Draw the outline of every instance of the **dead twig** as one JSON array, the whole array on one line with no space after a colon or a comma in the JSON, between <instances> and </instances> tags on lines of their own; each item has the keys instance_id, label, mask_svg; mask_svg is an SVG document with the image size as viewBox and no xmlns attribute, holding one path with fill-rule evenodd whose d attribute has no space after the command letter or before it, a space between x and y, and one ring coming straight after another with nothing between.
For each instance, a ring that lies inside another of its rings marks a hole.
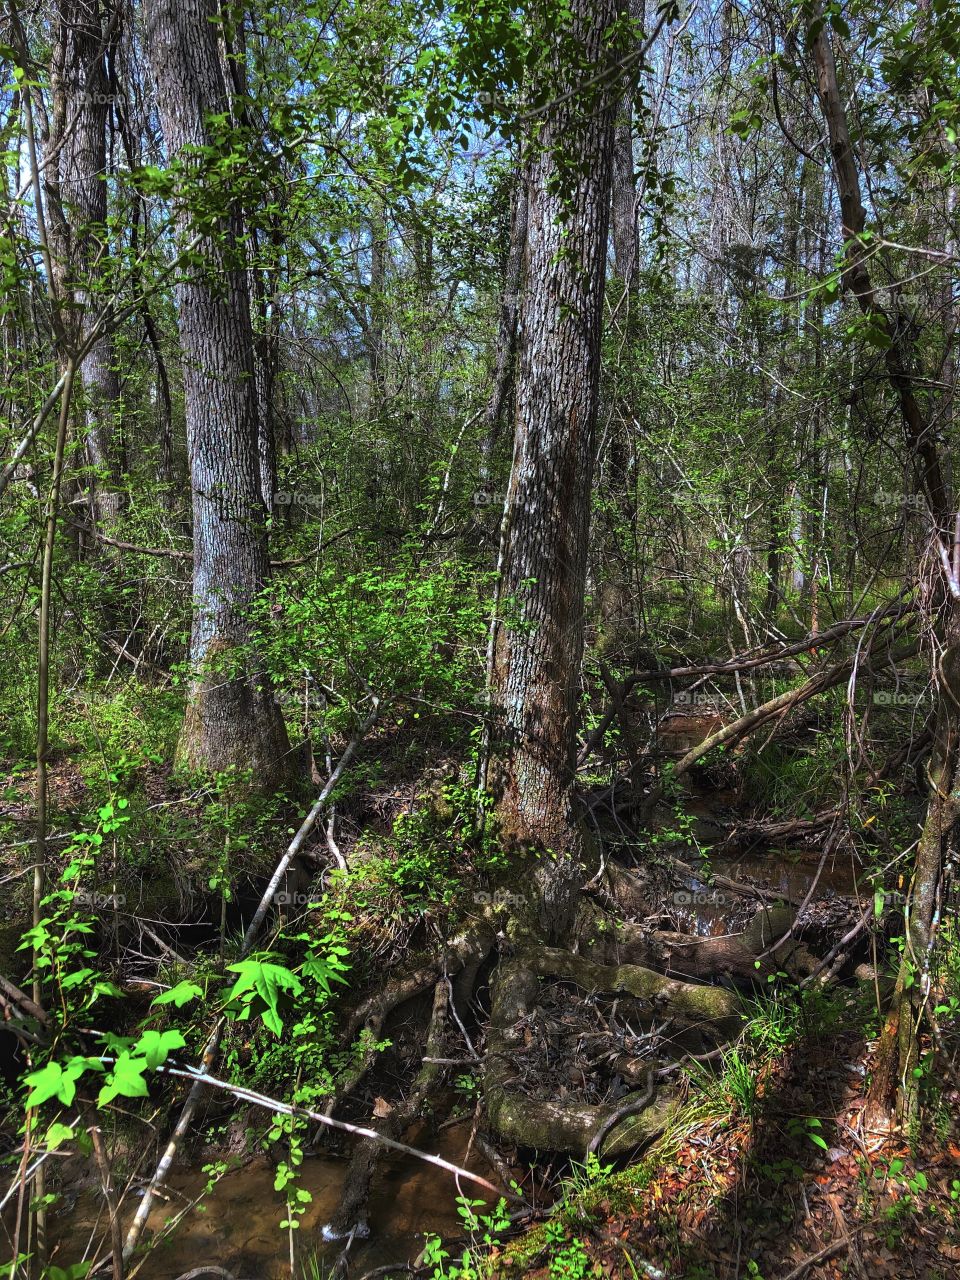
<instances>
[{"instance_id":1,"label":"dead twig","mask_svg":"<svg viewBox=\"0 0 960 1280\"><path fill-rule=\"evenodd\" d=\"M813 1266L848 1248L850 1243L849 1238L841 1237L805 1259L780 1280L798 1280Z\"/></svg>"}]
</instances>

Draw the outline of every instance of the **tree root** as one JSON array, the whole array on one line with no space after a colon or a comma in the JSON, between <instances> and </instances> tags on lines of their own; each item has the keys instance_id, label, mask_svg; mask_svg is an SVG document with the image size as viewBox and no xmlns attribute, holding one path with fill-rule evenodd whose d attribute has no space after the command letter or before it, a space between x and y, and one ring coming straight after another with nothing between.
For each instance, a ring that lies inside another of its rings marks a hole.
<instances>
[{"instance_id":1,"label":"tree root","mask_svg":"<svg viewBox=\"0 0 960 1280\"><path fill-rule=\"evenodd\" d=\"M446 1029L446 1017L450 990L446 977L436 983L423 1063L408 1098L385 1117L373 1120L373 1126L382 1134L395 1140L418 1118L422 1108L439 1081L444 1068L436 1062L442 1055ZM323 1229L323 1239L334 1240L353 1235L364 1237L370 1233L365 1216L372 1178L384 1149L380 1142L369 1139L359 1144L351 1158L340 1203L332 1219Z\"/></svg>"},{"instance_id":2,"label":"tree root","mask_svg":"<svg viewBox=\"0 0 960 1280\"><path fill-rule=\"evenodd\" d=\"M484 922L466 930L448 942L442 955L428 962L410 973L388 982L365 1000L355 1011L348 1025L346 1036L351 1040L370 1019L382 1021L395 1008L425 991L443 976L451 977L472 963L480 964L490 954L495 938L492 929Z\"/></svg>"},{"instance_id":3,"label":"tree root","mask_svg":"<svg viewBox=\"0 0 960 1280\"><path fill-rule=\"evenodd\" d=\"M583 948L591 959L610 965L639 965L662 970L667 974L707 981L725 978L744 984L754 984L782 970L797 978L806 976L817 968L819 960L792 936L768 951L790 928L797 913L790 907L763 907L741 934L715 937L651 930L632 922L618 922L614 929L591 929Z\"/></svg>"},{"instance_id":4,"label":"tree root","mask_svg":"<svg viewBox=\"0 0 960 1280\"><path fill-rule=\"evenodd\" d=\"M396 1008L421 994L438 981L456 975L463 969L481 965L493 947L494 935L485 922L480 926L462 933L448 943L442 955L413 971L388 982L364 1001L355 1011L348 1024L344 1038L350 1044L362 1029L366 1034L368 1046L359 1062L342 1080L334 1093L325 1103L324 1114L331 1115L342 1102L353 1093L375 1062L377 1054L374 1046L379 1039L386 1018Z\"/></svg>"},{"instance_id":5,"label":"tree root","mask_svg":"<svg viewBox=\"0 0 960 1280\"><path fill-rule=\"evenodd\" d=\"M524 1146L585 1156L596 1133L610 1129L604 1150L607 1155L621 1154L651 1140L665 1129L676 1106L676 1097L670 1090L655 1100L641 1091L608 1104L545 1101L529 1097L512 1087L515 1077L514 1062L524 1051L522 1022L534 1007L541 979L552 978L570 982L588 991L623 992L696 1027L707 1023L720 1034L731 1032L740 1022L735 995L720 988L692 986L632 964L607 966L562 950L543 948L503 961L496 975L485 1065L484 1097L488 1120L501 1137ZM628 1114L635 1102L638 1106L637 1114Z\"/></svg>"}]
</instances>

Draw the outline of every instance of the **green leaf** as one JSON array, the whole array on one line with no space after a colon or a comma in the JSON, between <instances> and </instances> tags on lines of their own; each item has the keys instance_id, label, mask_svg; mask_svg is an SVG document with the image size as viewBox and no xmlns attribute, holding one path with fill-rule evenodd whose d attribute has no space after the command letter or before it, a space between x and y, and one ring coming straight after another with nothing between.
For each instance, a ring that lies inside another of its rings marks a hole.
<instances>
[{"instance_id":1,"label":"green leaf","mask_svg":"<svg viewBox=\"0 0 960 1280\"><path fill-rule=\"evenodd\" d=\"M93 993L94 997L101 995L107 995L113 997L119 998L123 996L123 992L121 988L112 982L104 980L97 982L94 986Z\"/></svg>"},{"instance_id":2,"label":"green leaf","mask_svg":"<svg viewBox=\"0 0 960 1280\"><path fill-rule=\"evenodd\" d=\"M151 1007L173 1003L179 1009L193 1000L203 995L203 989L194 983L185 980L155 998L151 1002Z\"/></svg>"},{"instance_id":3,"label":"green leaf","mask_svg":"<svg viewBox=\"0 0 960 1280\"><path fill-rule=\"evenodd\" d=\"M347 948L333 948L328 954L322 955L312 951L307 953L303 966L303 973L313 979L329 995L331 991L330 983L334 981L342 983L346 982L345 974L347 967L340 958L342 954L347 954Z\"/></svg>"},{"instance_id":4,"label":"green leaf","mask_svg":"<svg viewBox=\"0 0 960 1280\"><path fill-rule=\"evenodd\" d=\"M26 1101L26 1108L33 1108L52 1098L56 1098L65 1105L70 1105L76 1096L76 1081L88 1070L103 1070L102 1065L98 1059L80 1056L75 1056L64 1065L55 1061L49 1062L42 1068L27 1075L24 1081L30 1091Z\"/></svg>"},{"instance_id":5,"label":"green leaf","mask_svg":"<svg viewBox=\"0 0 960 1280\"><path fill-rule=\"evenodd\" d=\"M264 960L248 959L227 967L239 975L227 998L227 1009L240 1020L248 1018L256 1005L264 1023L276 1036L281 1034L283 1025L279 1010L280 999L286 992L295 997L300 995L304 988L299 978L287 968ZM242 1009L236 1008L238 1001L243 1005Z\"/></svg>"},{"instance_id":6,"label":"green leaf","mask_svg":"<svg viewBox=\"0 0 960 1280\"><path fill-rule=\"evenodd\" d=\"M148 1093L144 1073L148 1066L146 1058L134 1058L128 1053L124 1053L117 1060L98 1096L97 1106L102 1107L118 1096L131 1097L146 1097Z\"/></svg>"},{"instance_id":7,"label":"green leaf","mask_svg":"<svg viewBox=\"0 0 960 1280\"><path fill-rule=\"evenodd\" d=\"M152 1029L146 1031L140 1038L133 1051L144 1056L150 1069L154 1070L162 1064L173 1050L185 1047L186 1041L180 1032L174 1029L161 1032Z\"/></svg>"},{"instance_id":8,"label":"green leaf","mask_svg":"<svg viewBox=\"0 0 960 1280\"><path fill-rule=\"evenodd\" d=\"M61 978L61 985L64 990L69 990L87 982L94 975L94 970L90 968L85 968L71 972Z\"/></svg>"},{"instance_id":9,"label":"green leaf","mask_svg":"<svg viewBox=\"0 0 960 1280\"><path fill-rule=\"evenodd\" d=\"M48 1128L44 1140L48 1151L55 1151L65 1142L74 1139L74 1131L71 1126L58 1122L53 1122Z\"/></svg>"},{"instance_id":10,"label":"green leaf","mask_svg":"<svg viewBox=\"0 0 960 1280\"><path fill-rule=\"evenodd\" d=\"M832 13L830 17L830 24L833 30L844 39L849 39L851 35L850 28L844 17L838 13Z\"/></svg>"},{"instance_id":11,"label":"green leaf","mask_svg":"<svg viewBox=\"0 0 960 1280\"><path fill-rule=\"evenodd\" d=\"M52 1060L42 1068L27 1075L24 1082L30 1090L26 1102L27 1110L39 1106L54 1097L66 1105L72 1103L76 1090L74 1081L65 1075L60 1063Z\"/></svg>"}]
</instances>

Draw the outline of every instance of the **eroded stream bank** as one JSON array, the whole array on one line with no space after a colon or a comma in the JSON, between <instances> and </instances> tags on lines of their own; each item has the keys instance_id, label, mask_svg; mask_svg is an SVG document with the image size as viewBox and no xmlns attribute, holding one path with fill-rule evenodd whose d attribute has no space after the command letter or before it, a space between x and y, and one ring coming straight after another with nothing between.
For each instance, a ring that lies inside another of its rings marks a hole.
<instances>
[{"instance_id":1,"label":"eroded stream bank","mask_svg":"<svg viewBox=\"0 0 960 1280\"><path fill-rule=\"evenodd\" d=\"M287 1216L283 1200L274 1187L274 1167L260 1155L239 1159L207 1191L208 1175L197 1156L171 1176L149 1220L149 1233L162 1236L165 1226L182 1215L182 1220L151 1250L138 1274L145 1280L172 1280L202 1265L225 1267L237 1280L269 1280L290 1274L287 1234L278 1225ZM773 851L705 860L689 849L674 867L676 887L663 904L663 916L676 930L710 939L733 933L760 904L760 899L710 882L713 876L756 887L768 903L779 895L796 904L805 897L816 877L813 902L848 899L856 893L857 868L844 853L823 863L812 851ZM355 1238L349 1251L350 1275L359 1277L376 1268L409 1263L419 1256L428 1235L457 1239L464 1229L456 1208L458 1188L451 1175L412 1157L390 1155L379 1164L368 1205L369 1238ZM341 1205L349 1164L349 1144L343 1155L309 1154L303 1163L302 1186L312 1196L297 1233L298 1259L315 1259L328 1270L342 1254L343 1242L324 1242L321 1232ZM103 1228L103 1202L98 1188L88 1186L72 1199L53 1225L52 1237L64 1262L82 1256L88 1239ZM503 1184L470 1141L472 1107L459 1121L441 1123L438 1131L423 1123L408 1137L413 1144ZM477 1187L461 1188L472 1199L480 1197Z\"/></svg>"}]
</instances>

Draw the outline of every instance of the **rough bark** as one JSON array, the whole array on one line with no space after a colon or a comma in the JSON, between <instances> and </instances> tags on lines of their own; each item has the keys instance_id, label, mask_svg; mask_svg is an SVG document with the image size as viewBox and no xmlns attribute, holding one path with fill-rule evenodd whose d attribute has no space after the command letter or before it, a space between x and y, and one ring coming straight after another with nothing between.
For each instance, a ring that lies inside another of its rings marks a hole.
<instances>
[{"instance_id":1,"label":"rough bark","mask_svg":"<svg viewBox=\"0 0 960 1280\"><path fill-rule=\"evenodd\" d=\"M613 168L611 210L611 224L615 271L625 297L629 298L636 285L639 266L639 245L636 179L634 165L634 101L639 81L640 63L631 72L618 107L615 125L612 164ZM645 23L646 0L630 0L629 7L631 19L642 29Z\"/></svg>"},{"instance_id":2,"label":"rough bark","mask_svg":"<svg viewBox=\"0 0 960 1280\"><path fill-rule=\"evenodd\" d=\"M505 267L492 376L492 385L484 415L484 433L481 463L481 480L488 481L492 473L492 465L507 414L514 386L519 307L527 238L529 198L526 173L521 162L514 178L511 206L510 240Z\"/></svg>"},{"instance_id":3,"label":"rough bark","mask_svg":"<svg viewBox=\"0 0 960 1280\"><path fill-rule=\"evenodd\" d=\"M494 712L502 723L504 741L499 754L498 815L506 840L544 852L534 876L539 897L538 925L548 936L559 937L570 922L579 881L582 846L573 811L577 691L582 653L586 562L600 369L600 334L610 196L614 104L609 87L588 94L574 84L571 96L559 99L548 113L530 165L527 269L521 304L521 331L513 461L504 522L505 552L503 595L517 601L516 620L498 629L493 686ZM573 36L589 69L579 73L586 83L609 56L602 37L620 10L619 0L607 0L595 6L576 0L571 15Z\"/></svg>"},{"instance_id":4,"label":"rough bark","mask_svg":"<svg viewBox=\"0 0 960 1280\"><path fill-rule=\"evenodd\" d=\"M274 406L276 362L277 299L268 296L260 260L260 246L257 231L253 227L247 241L248 282L253 330L252 354L256 392L257 448L261 493L267 512L272 514L276 480L276 440ZM259 145L248 106L247 49L246 35L249 17L244 8L238 8L230 21L224 21L222 55L224 80L230 95L231 118L234 125L246 131L252 145Z\"/></svg>"},{"instance_id":5,"label":"rough bark","mask_svg":"<svg viewBox=\"0 0 960 1280\"><path fill-rule=\"evenodd\" d=\"M47 207L50 219L50 240L67 346L74 350L83 345L104 304L102 286L108 260L106 127L111 97L106 58L115 33L98 0L58 0L54 11L51 74L53 109L48 146L57 159L46 168ZM88 492L95 521L101 530L115 524L122 508L121 475L123 470L121 433L120 390L111 335L104 333L93 343L80 369L84 403L87 461L91 469Z\"/></svg>"},{"instance_id":6,"label":"rough bark","mask_svg":"<svg viewBox=\"0 0 960 1280\"><path fill-rule=\"evenodd\" d=\"M249 770L253 785L268 791L282 784L294 772L285 727L269 681L251 654L249 609L269 574L258 452L257 402L250 309L240 211L235 205L221 212L215 231L205 237L200 250L205 266L178 284L176 294L183 358L188 447L193 503L194 558L191 660L194 670L178 753L186 765L207 772ZM229 98L218 51L213 0L154 0L147 8L147 43L158 92L158 107L169 157L183 156L184 149L212 146L207 117L226 108ZM185 236L190 230L189 211L181 206L179 224Z\"/></svg>"}]
</instances>

